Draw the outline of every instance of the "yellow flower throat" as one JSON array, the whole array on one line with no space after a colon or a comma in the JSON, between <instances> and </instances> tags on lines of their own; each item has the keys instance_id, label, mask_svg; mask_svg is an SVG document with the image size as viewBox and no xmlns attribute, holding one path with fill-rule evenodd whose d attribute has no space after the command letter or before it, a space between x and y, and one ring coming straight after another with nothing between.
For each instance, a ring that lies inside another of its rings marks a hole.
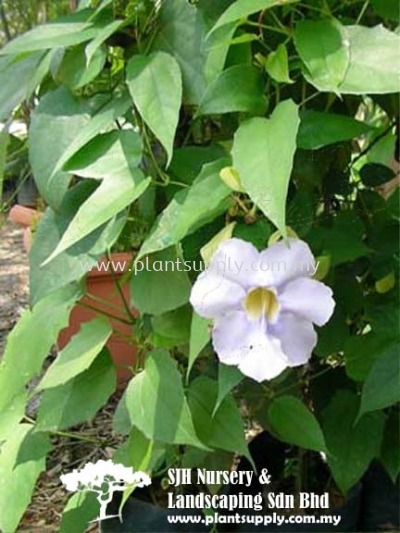
<instances>
[{"instance_id":1,"label":"yellow flower throat","mask_svg":"<svg viewBox=\"0 0 400 533\"><path fill-rule=\"evenodd\" d=\"M253 320L259 319L264 315L268 321L273 321L279 310L279 305L276 294L274 290L260 287L261 288L256 288L249 291L243 303L245 309L249 317Z\"/></svg>"}]
</instances>

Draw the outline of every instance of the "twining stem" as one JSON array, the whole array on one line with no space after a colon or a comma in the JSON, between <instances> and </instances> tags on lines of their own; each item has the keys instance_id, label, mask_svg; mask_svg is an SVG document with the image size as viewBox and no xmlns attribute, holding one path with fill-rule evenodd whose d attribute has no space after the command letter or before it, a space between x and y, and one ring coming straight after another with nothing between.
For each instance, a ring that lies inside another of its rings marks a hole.
<instances>
[{"instance_id":1,"label":"twining stem","mask_svg":"<svg viewBox=\"0 0 400 533\"><path fill-rule=\"evenodd\" d=\"M350 163L348 168L350 168L362 157L367 153L383 138L391 131L396 124L395 120L389 124L389 125L385 130L374 138L365 149L362 150Z\"/></svg>"},{"instance_id":2,"label":"twining stem","mask_svg":"<svg viewBox=\"0 0 400 533\"><path fill-rule=\"evenodd\" d=\"M105 447L107 444L99 440L90 438L79 434L61 431L50 430L49 432L51 435L69 438L86 442L102 447ZM24 418L29 424L33 425L37 424L35 420L26 415L25 414Z\"/></svg>"},{"instance_id":3,"label":"twining stem","mask_svg":"<svg viewBox=\"0 0 400 533\"><path fill-rule=\"evenodd\" d=\"M316 373L308 378L308 381L311 381L323 375L328 372L332 371L334 367L328 367ZM295 384L290 385L287 387L280 390L278 390L279 394L283 394L291 390L296 387L297 387L297 383L293 383Z\"/></svg>"},{"instance_id":4,"label":"twining stem","mask_svg":"<svg viewBox=\"0 0 400 533\"><path fill-rule=\"evenodd\" d=\"M108 260L111 267L111 274L113 278L113 280L116 286L127 314L130 318L133 323L136 322L136 318L133 314L125 298L122 287L121 286L117 276L116 276L109 252L107 250L106 255ZM132 322L127 322L130 323Z\"/></svg>"},{"instance_id":5,"label":"twining stem","mask_svg":"<svg viewBox=\"0 0 400 533\"><path fill-rule=\"evenodd\" d=\"M86 303L87 302L78 301L77 304L81 306L108 317L112 319L127 325L132 325L132 322L131 322L120 317L118 317L108 312Z\"/></svg>"},{"instance_id":6,"label":"twining stem","mask_svg":"<svg viewBox=\"0 0 400 533\"><path fill-rule=\"evenodd\" d=\"M369 0L365 0L365 1L359 14L356 20L355 25L358 25L360 22L369 4Z\"/></svg>"},{"instance_id":7,"label":"twining stem","mask_svg":"<svg viewBox=\"0 0 400 533\"><path fill-rule=\"evenodd\" d=\"M120 308L118 305L114 304L111 302L103 299L91 293L88 293L84 295L91 300L92 300L103 305L119 312L120 312Z\"/></svg>"},{"instance_id":8,"label":"twining stem","mask_svg":"<svg viewBox=\"0 0 400 533\"><path fill-rule=\"evenodd\" d=\"M274 26L267 25L256 22L250 21L246 21L246 25L255 26L253 27L261 28L278 33L286 36L290 35L290 31L281 29Z\"/></svg>"},{"instance_id":9,"label":"twining stem","mask_svg":"<svg viewBox=\"0 0 400 533\"><path fill-rule=\"evenodd\" d=\"M235 196L237 195L232 195L232 196L234 200L244 212L244 213L249 214L249 210L248 208L240 198L241 197Z\"/></svg>"}]
</instances>

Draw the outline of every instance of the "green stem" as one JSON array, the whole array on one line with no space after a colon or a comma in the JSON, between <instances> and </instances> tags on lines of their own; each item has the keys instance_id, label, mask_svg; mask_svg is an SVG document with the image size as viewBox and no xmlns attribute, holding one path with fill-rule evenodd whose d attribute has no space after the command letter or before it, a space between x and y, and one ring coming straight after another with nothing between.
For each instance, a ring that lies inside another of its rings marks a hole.
<instances>
[{"instance_id":1,"label":"green stem","mask_svg":"<svg viewBox=\"0 0 400 533\"><path fill-rule=\"evenodd\" d=\"M174 185L179 186L183 188L188 188L189 186L189 185L184 183L172 180L169 180L167 184L166 182L152 181L153 185L157 185L160 186L165 187L169 185Z\"/></svg>"},{"instance_id":2,"label":"green stem","mask_svg":"<svg viewBox=\"0 0 400 533\"><path fill-rule=\"evenodd\" d=\"M116 276L111 259L109 252L107 250L106 255L108 260L111 267L111 274L118 291L126 312L132 322L127 322L130 323L134 323L136 322L136 318L133 314L126 300L121 286L117 276Z\"/></svg>"},{"instance_id":3,"label":"green stem","mask_svg":"<svg viewBox=\"0 0 400 533\"><path fill-rule=\"evenodd\" d=\"M360 22L369 4L369 0L365 0L365 1L359 14L356 20L355 25L358 25Z\"/></svg>"},{"instance_id":4,"label":"green stem","mask_svg":"<svg viewBox=\"0 0 400 533\"><path fill-rule=\"evenodd\" d=\"M113 303L103 299L91 293L87 293L85 296L88 298L109 308L119 312L120 311L120 307L117 305L113 304Z\"/></svg>"},{"instance_id":5,"label":"green stem","mask_svg":"<svg viewBox=\"0 0 400 533\"><path fill-rule=\"evenodd\" d=\"M291 35L290 31L288 30L283 30L274 26L267 25L256 22L250 21L246 21L246 25L249 25L254 27L261 28L271 31L287 36Z\"/></svg>"},{"instance_id":6,"label":"green stem","mask_svg":"<svg viewBox=\"0 0 400 533\"><path fill-rule=\"evenodd\" d=\"M74 433L72 433L61 431L50 431L48 432L52 435L57 436L79 440L93 444L97 444L96 445L104 448L107 444L99 440L90 438L85 436ZM37 424L35 420L26 415L25 414L24 418L29 424L33 425Z\"/></svg>"},{"instance_id":7,"label":"green stem","mask_svg":"<svg viewBox=\"0 0 400 533\"><path fill-rule=\"evenodd\" d=\"M311 6L307 4L302 3L298 3L297 6L305 8L312 11L318 12L326 16L332 16L331 12L326 10L322 8L314 7L316 6Z\"/></svg>"},{"instance_id":8,"label":"green stem","mask_svg":"<svg viewBox=\"0 0 400 533\"><path fill-rule=\"evenodd\" d=\"M321 94L320 92L316 92L311 95L307 97L306 97L300 102L299 107L306 105L304 104L310 101L315 98Z\"/></svg>"},{"instance_id":9,"label":"green stem","mask_svg":"<svg viewBox=\"0 0 400 533\"><path fill-rule=\"evenodd\" d=\"M96 439L94 439L77 434L61 431L50 431L50 434L56 436L78 440L92 444L94 444L100 447L104 447L108 444L106 443Z\"/></svg>"},{"instance_id":10,"label":"green stem","mask_svg":"<svg viewBox=\"0 0 400 533\"><path fill-rule=\"evenodd\" d=\"M112 319L127 325L132 325L132 323L120 317L118 317L101 309L99 309L84 302L78 300L77 304L81 306L108 317Z\"/></svg>"},{"instance_id":11,"label":"green stem","mask_svg":"<svg viewBox=\"0 0 400 533\"><path fill-rule=\"evenodd\" d=\"M395 120L389 124L389 125L383 132L375 137L366 148L359 153L350 163L348 168L350 168L362 157L366 154L383 138L389 133L390 133L393 128L396 124Z\"/></svg>"}]
</instances>

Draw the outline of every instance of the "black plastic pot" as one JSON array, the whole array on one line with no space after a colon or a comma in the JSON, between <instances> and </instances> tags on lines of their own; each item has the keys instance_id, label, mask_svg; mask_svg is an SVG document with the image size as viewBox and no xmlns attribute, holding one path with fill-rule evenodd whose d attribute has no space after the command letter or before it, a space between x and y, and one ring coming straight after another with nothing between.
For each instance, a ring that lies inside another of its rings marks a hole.
<instances>
[{"instance_id":1,"label":"black plastic pot","mask_svg":"<svg viewBox=\"0 0 400 533\"><path fill-rule=\"evenodd\" d=\"M149 503L131 497L126 503L123 510L122 518L122 522L117 518L112 518L102 521L100 525L100 533L188 533L206 532L210 530L203 523L195 524L191 523L187 524L174 524L169 522L168 517L189 515L194 516L198 516L200 520L203 520L203 514L190 510L174 510L161 508ZM118 509L120 498L116 499L107 507L107 514L118 514Z\"/></svg>"},{"instance_id":2,"label":"black plastic pot","mask_svg":"<svg viewBox=\"0 0 400 533\"><path fill-rule=\"evenodd\" d=\"M393 483L389 476L380 463L374 461L369 468L362 481L362 510L360 524L360 531L368 532L389 531L398 531L400 527L400 481L398 476L396 483Z\"/></svg>"}]
</instances>

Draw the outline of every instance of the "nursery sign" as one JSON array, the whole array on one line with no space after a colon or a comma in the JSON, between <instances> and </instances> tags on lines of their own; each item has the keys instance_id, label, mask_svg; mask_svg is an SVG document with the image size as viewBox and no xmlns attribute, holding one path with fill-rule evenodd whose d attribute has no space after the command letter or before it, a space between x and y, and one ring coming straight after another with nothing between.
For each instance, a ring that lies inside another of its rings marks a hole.
<instances>
[{"instance_id":1,"label":"nursery sign","mask_svg":"<svg viewBox=\"0 0 400 533\"><path fill-rule=\"evenodd\" d=\"M251 486L253 478L258 478L260 485L267 485L271 483L271 476L265 467L258 476L252 471L209 471L205 469L172 468L167 471L169 484L175 486L195 484L240 485L247 488ZM187 495L182 494L176 495L172 492L168 492L168 508L215 508L233 510L240 508L254 509L259 512L263 507L263 496L260 492L254 496L249 494L233 494L209 495L201 492L196 495L191 494ZM329 509L329 493L319 494L300 491L298 508L303 509ZM266 506L271 509L296 509L295 497L291 494L268 492Z\"/></svg>"},{"instance_id":2,"label":"nursery sign","mask_svg":"<svg viewBox=\"0 0 400 533\"><path fill-rule=\"evenodd\" d=\"M329 493L318 494L313 492L299 492L297 499L293 494L269 491L266 486L271 484L272 480L267 468L263 468L257 475L254 471L222 471L207 470L203 468L192 469L188 468L170 468L167 473L168 482L170 487L177 487L185 485L219 485L242 486L244 491L239 490L232 493L223 490L216 494L212 494L201 491L196 494L176 494L172 491L168 492L168 509L197 510L204 511L204 518L194 515L176 515L168 517L170 522L175 523L182 521L197 523L199 519L203 523L208 525L215 524L238 523L270 524L295 523L330 523L336 526L341 521L341 516L329 515L319 515L318 518L312 515L296 515L290 514L290 510L315 509L329 509L330 505ZM255 493L247 490L255 480L266 489ZM280 510L282 514L272 511L265 515L259 513L263 511Z\"/></svg>"}]
</instances>

